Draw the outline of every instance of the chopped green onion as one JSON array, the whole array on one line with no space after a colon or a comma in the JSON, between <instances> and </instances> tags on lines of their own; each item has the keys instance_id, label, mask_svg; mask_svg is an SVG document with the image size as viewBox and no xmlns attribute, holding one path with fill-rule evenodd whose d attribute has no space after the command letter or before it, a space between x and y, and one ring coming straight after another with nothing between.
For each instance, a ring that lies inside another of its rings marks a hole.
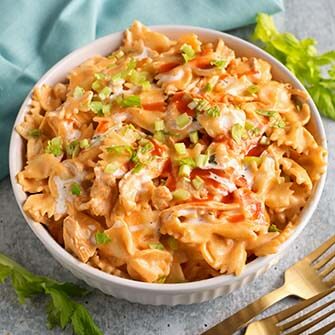
<instances>
[{"instance_id":1,"label":"chopped green onion","mask_svg":"<svg viewBox=\"0 0 335 335\"><path fill-rule=\"evenodd\" d=\"M213 87L210 83L207 83L204 87L204 91L207 92L208 92L212 91Z\"/></svg>"},{"instance_id":2,"label":"chopped green onion","mask_svg":"<svg viewBox=\"0 0 335 335\"><path fill-rule=\"evenodd\" d=\"M78 140L75 140L73 141L67 145L66 146L66 150L67 156L72 158L77 156L79 152L80 148L80 145Z\"/></svg>"},{"instance_id":3,"label":"chopped green onion","mask_svg":"<svg viewBox=\"0 0 335 335\"><path fill-rule=\"evenodd\" d=\"M147 79L148 73L146 72L141 72L133 70L130 75L130 82L138 86L142 86L145 89L150 88L150 83Z\"/></svg>"},{"instance_id":4,"label":"chopped green onion","mask_svg":"<svg viewBox=\"0 0 335 335\"><path fill-rule=\"evenodd\" d=\"M104 232L98 232L100 231L96 232L95 236L96 244L100 245L103 244L107 244L107 243L111 242L111 240L109 236Z\"/></svg>"},{"instance_id":5,"label":"chopped green onion","mask_svg":"<svg viewBox=\"0 0 335 335\"><path fill-rule=\"evenodd\" d=\"M103 104L102 109L102 114L104 115L108 115L110 113L111 105L109 104Z\"/></svg>"},{"instance_id":6,"label":"chopped green onion","mask_svg":"<svg viewBox=\"0 0 335 335\"><path fill-rule=\"evenodd\" d=\"M95 75L94 75L96 79L101 80L107 79L106 78L106 74L102 73L95 73Z\"/></svg>"},{"instance_id":7,"label":"chopped green onion","mask_svg":"<svg viewBox=\"0 0 335 335\"><path fill-rule=\"evenodd\" d=\"M165 283L167 277L166 276L162 276L158 278L155 282L156 283Z\"/></svg>"},{"instance_id":8,"label":"chopped green onion","mask_svg":"<svg viewBox=\"0 0 335 335\"><path fill-rule=\"evenodd\" d=\"M62 143L62 138L60 137L55 137L47 142L47 146L45 150L46 153L48 153L52 154L57 157L63 154Z\"/></svg>"},{"instance_id":9,"label":"chopped green onion","mask_svg":"<svg viewBox=\"0 0 335 335\"><path fill-rule=\"evenodd\" d=\"M220 116L220 111L218 107L219 106L214 106L210 108L207 111L207 115L211 117L216 117Z\"/></svg>"},{"instance_id":10,"label":"chopped green onion","mask_svg":"<svg viewBox=\"0 0 335 335\"><path fill-rule=\"evenodd\" d=\"M187 190L183 189L176 189L172 194L175 200L180 201L184 201L190 199L191 195L190 194Z\"/></svg>"},{"instance_id":11,"label":"chopped green onion","mask_svg":"<svg viewBox=\"0 0 335 335\"><path fill-rule=\"evenodd\" d=\"M248 130L248 131L253 129L254 128L254 124L248 121L246 121L245 124L245 129Z\"/></svg>"},{"instance_id":12,"label":"chopped green onion","mask_svg":"<svg viewBox=\"0 0 335 335\"><path fill-rule=\"evenodd\" d=\"M210 62L210 65L213 65L221 70L225 68L227 64L227 61L226 60L218 59L219 60L214 60Z\"/></svg>"},{"instance_id":13,"label":"chopped green onion","mask_svg":"<svg viewBox=\"0 0 335 335\"><path fill-rule=\"evenodd\" d=\"M279 113L276 113L271 116L270 117L270 126L277 128L285 128L286 124Z\"/></svg>"},{"instance_id":14,"label":"chopped green onion","mask_svg":"<svg viewBox=\"0 0 335 335\"><path fill-rule=\"evenodd\" d=\"M242 139L246 139L247 138L247 134L246 130L241 124L237 123L235 124L234 124L231 130L231 134L233 139L236 143L240 144Z\"/></svg>"},{"instance_id":15,"label":"chopped green onion","mask_svg":"<svg viewBox=\"0 0 335 335\"><path fill-rule=\"evenodd\" d=\"M182 155L186 154L187 151L186 150L185 144L183 143L175 143L174 146L175 149L178 154Z\"/></svg>"},{"instance_id":16,"label":"chopped green onion","mask_svg":"<svg viewBox=\"0 0 335 335\"><path fill-rule=\"evenodd\" d=\"M149 141L148 141L143 145L141 145L140 150L140 151L142 154L146 154L148 152L152 151L154 147L152 143Z\"/></svg>"},{"instance_id":17,"label":"chopped green onion","mask_svg":"<svg viewBox=\"0 0 335 335\"><path fill-rule=\"evenodd\" d=\"M286 125L284 120L283 120L281 116L278 112L272 111L257 110L256 113L263 116L269 117L270 121L270 126L278 128L285 128Z\"/></svg>"},{"instance_id":18,"label":"chopped green onion","mask_svg":"<svg viewBox=\"0 0 335 335\"><path fill-rule=\"evenodd\" d=\"M100 99L103 100L107 99L110 95L112 91L113 90L109 87L107 86L105 87L100 91L99 96Z\"/></svg>"},{"instance_id":19,"label":"chopped green onion","mask_svg":"<svg viewBox=\"0 0 335 335\"><path fill-rule=\"evenodd\" d=\"M179 171L178 175L182 177L189 177L191 173L191 169L192 170L190 166L188 165L182 165L179 167Z\"/></svg>"},{"instance_id":20,"label":"chopped green onion","mask_svg":"<svg viewBox=\"0 0 335 335\"><path fill-rule=\"evenodd\" d=\"M157 141L161 142L165 142L165 135L164 131L157 131L154 133L154 137Z\"/></svg>"},{"instance_id":21,"label":"chopped green onion","mask_svg":"<svg viewBox=\"0 0 335 335\"><path fill-rule=\"evenodd\" d=\"M190 45L186 43L182 45L180 49L181 52L185 62L186 63L191 60L195 58L195 52L191 45Z\"/></svg>"},{"instance_id":22,"label":"chopped green onion","mask_svg":"<svg viewBox=\"0 0 335 335\"><path fill-rule=\"evenodd\" d=\"M127 66L127 70L128 72L135 69L137 65L137 62L135 58L131 58L128 63Z\"/></svg>"},{"instance_id":23,"label":"chopped green onion","mask_svg":"<svg viewBox=\"0 0 335 335\"><path fill-rule=\"evenodd\" d=\"M259 92L259 87L256 85L252 85L247 88L247 92L250 94L255 94Z\"/></svg>"},{"instance_id":24,"label":"chopped green onion","mask_svg":"<svg viewBox=\"0 0 335 335\"><path fill-rule=\"evenodd\" d=\"M120 167L118 163L114 162L107 164L104 170L105 173L111 174L115 172L115 171L119 169L119 167Z\"/></svg>"},{"instance_id":25,"label":"chopped green onion","mask_svg":"<svg viewBox=\"0 0 335 335\"><path fill-rule=\"evenodd\" d=\"M90 109L95 113L100 116L104 115L102 113L103 106L102 102L98 101L92 101L89 105Z\"/></svg>"},{"instance_id":26,"label":"chopped green onion","mask_svg":"<svg viewBox=\"0 0 335 335\"><path fill-rule=\"evenodd\" d=\"M176 120L176 124L179 129L182 129L189 125L192 121L192 117L185 113L181 114L182 115L177 116Z\"/></svg>"},{"instance_id":27,"label":"chopped green onion","mask_svg":"<svg viewBox=\"0 0 335 335\"><path fill-rule=\"evenodd\" d=\"M160 131L165 129L165 127L164 120L157 120L156 122L155 120L154 127L155 131Z\"/></svg>"},{"instance_id":28,"label":"chopped green onion","mask_svg":"<svg viewBox=\"0 0 335 335\"><path fill-rule=\"evenodd\" d=\"M198 142L199 138L198 133L197 131L194 131L190 133L189 136L191 143L196 144Z\"/></svg>"},{"instance_id":29,"label":"chopped green onion","mask_svg":"<svg viewBox=\"0 0 335 335\"><path fill-rule=\"evenodd\" d=\"M71 184L71 193L74 195L79 196L81 193L81 188L79 184L75 182Z\"/></svg>"},{"instance_id":30,"label":"chopped green onion","mask_svg":"<svg viewBox=\"0 0 335 335\"><path fill-rule=\"evenodd\" d=\"M193 168L196 167L196 164L194 160L190 157L187 157L183 158L177 161L179 165L179 166L184 165L188 165Z\"/></svg>"},{"instance_id":31,"label":"chopped green onion","mask_svg":"<svg viewBox=\"0 0 335 335\"><path fill-rule=\"evenodd\" d=\"M132 173L137 173L143 169L144 168L144 164L139 162L139 164L138 162L132 170Z\"/></svg>"},{"instance_id":32,"label":"chopped green onion","mask_svg":"<svg viewBox=\"0 0 335 335\"><path fill-rule=\"evenodd\" d=\"M86 149L90 146L89 141L88 139L85 139L81 140L79 144L81 149Z\"/></svg>"},{"instance_id":33,"label":"chopped green onion","mask_svg":"<svg viewBox=\"0 0 335 335\"><path fill-rule=\"evenodd\" d=\"M170 236L169 236L167 240L167 243L170 249L174 251L178 250L178 242L174 237Z\"/></svg>"},{"instance_id":34,"label":"chopped green onion","mask_svg":"<svg viewBox=\"0 0 335 335\"><path fill-rule=\"evenodd\" d=\"M32 129L31 128L28 132L28 136L35 138L38 138L41 134L41 130L36 128Z\"/></svg>"},{"instance_id":35,"label":"chopped green onion","mask_svg":"<svg viewBox=\"0 0 335 335\"><path fill-rule=\"evenodd\" d=\"M258 167L261 163L263 159L261 157L253 156L245 156L243 159L243 163L248 164L252 164L254 161Z\"/></svg>"},{"instance_id":36,"label":"chopped green onion","mask_svg":"<svg viewBox=\"0 0 335 335\"><path fill-rule=\"evenodd\" d=\"M204 185L204 183L203 179L198 176L197 176L193 179L192 180L192 184L195 189L198 190Z\"/></svg>"},{"instance_id":37,"label":"chopped green onion","mask_svg":"<svg viewBox=\"0 0 335 335\"><path fill-rule=\"evenodd\" d=\"M195 162L197 167L202 168L206 166L209 162L209 156L204 154L201 154L196 157Z\"/></svg>"},{"instance_id":38,"label":"chopped green onion","mask_svg":"<svg viewBox=\"0 0 335 335\"><path fill-rule=\"evenodd\" d=\"M101 90L102 89L102 85L104 85L99 81L97 80L93 82L91 86L92 89L97 92Z\"/></svg>"},{"instance_id":39,"label":"chopped green onion","mask_svg":"<svg viewBox=\"0 0 335 335\"><path fill-rule=\"evenodd\" d=\"M220 116L220 111L218 107L219 106L211 106L207 100L198 98L194 98L188 105L189 108L191 109L195 109L199 112L206 112L208 116L212 117L216 117Z\"/></svg>"},{"instance_id":40,"label":"chopped green onion","mask_svg":"<svg viewBox=\"0 0 335 335\"><path fill-rule=\"evenodd\" d=\"M273 116L276 112L272 111L260 110L256 110L256 113L260 115L269 117Z\"/></svg>"},{"instance_id":41,"label":"chopped green onion","mask_svg":"<svg viewBox=\"0 0 335 335\"><path fill-rule=\"evenodd\" d=\"M268 229L268 232L280 232L281 231L275 224L271 224Z\"/></svg>"},{"instance_id":42,"label":"chopped green onion","mask_svg":"<svg viewBox=\"0 0 335 335\"><path fill-rule=\"evenodd\" d=\"M160 242L156 243L152 242L153 243L148 243L148 245L150 249L165 250L165 249L162 243L158 243Z\"/></svg>"},{"instance_id":43,"label":"chopped green onion","mask_svg":"<svg viewBox=\"0 0 335 335\"><path fill-rule=\"evenodd\" d=\"M79 98L83 96L85 92L85 91L82 87L78 86L76 86L73 92L73 96L76 98Z\"/></svg>"},{"instance_id":44,"label":"chopped green onion","mask_svg":"<svg viewBox=\"0 0 335 335\"><path fill-rule=\"evenodd\" d=\"M131 146L127 145L114 145L110 147L108 147L106 148L107 152L114 153L119 155L122 154L127 153L131 155L133 155L133 148Z\"/></svg>"},{"instance_id":45,"label":"chopped green onion","mask_svg":"<svg viewBox=\"0 0 335 335\"><path fill-rule=\"evenodd\" d=\"M124 97L121 101L120 105L125 108L130 107L141 107L141 101L139 96L131 95L130 96Z\"/></svg>"}]
</instances>

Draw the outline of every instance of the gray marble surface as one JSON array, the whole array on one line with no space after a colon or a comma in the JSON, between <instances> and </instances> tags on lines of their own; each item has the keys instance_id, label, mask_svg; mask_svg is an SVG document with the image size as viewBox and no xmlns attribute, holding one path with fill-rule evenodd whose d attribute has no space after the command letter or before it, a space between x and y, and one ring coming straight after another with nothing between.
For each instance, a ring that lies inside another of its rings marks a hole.
<instances>
[{"instance_id":1,"label":"gray marble surface","mask_svg":"<svg viewBox=\"0 0 335 335\"><path fill-rule=\"evenodd\" d=\"M334 187L335 173L335 122L324 119L329 148L329 165L327 183L320 203L308 226L295 242L291 249L280 262L263 276L247 286L226 296L218 298L213 301L195 305L172 307L164 307L144 306L113 298L96 291L83 302L88 308L99 325L106 334L143 334L150 335L157 334L190 335L199 334L205 328L223 319L265 293L277 287L282 283L284 270L301 257L317 246L335 232L335 191ZM0 251L9 255L32 271L62 280L77 281L71 274L60 266L49 254L32 232L21 216L15 201L8 178L0 182ZM286 12L276 16L276 21L280 29L292 32L299 37L314 36L319 42L319 47L322 51L335 49L335 0L288 0L286 4ZM9 284L0 286L0 335L61 334L60 330L48 331L45 326L44 300L34 300L21 306ZM268 314L292 303L294 299L287 299L263 314L263 316ZM248 27L232 32L243 37L247 37L253 27ZM70 330L63 333L70 334Z\"/></svg>"}]
</instances>

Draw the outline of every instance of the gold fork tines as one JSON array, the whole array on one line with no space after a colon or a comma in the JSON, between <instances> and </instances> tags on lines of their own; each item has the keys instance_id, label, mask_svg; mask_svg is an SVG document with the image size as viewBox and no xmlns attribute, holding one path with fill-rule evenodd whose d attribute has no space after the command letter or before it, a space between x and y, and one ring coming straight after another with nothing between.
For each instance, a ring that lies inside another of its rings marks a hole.
<instances>
[{"instance_id":1,"label":"gold fork tines","mask_svg":"<svg viewBox=\"0 0 335 335\"><path fill-rule=\"evenodd\" d=\"M327 251L335 245L335 235L318 248L301 260L289 268L285 273L285 281L283 286L276 290L262 297L231 316L212 328L203 333L205 335L231 335L236 331L244 326L260 313L277 302L290 295L294 295L304 299L308 299L330 288L335 285L335 277L327 278L334 269L334 264L330 262L335 258L335 251L328 255L324 255Z\"/></svg>"},{"instance_id":2,"label":"gold fork tines","mask_svg":"<svg viewBox=\"0 0 335 335\"><path fill-rule=\"evenodd\" d=\"M316 307L307 313L290 321L287 320L311 305L325 298L335 292L335 288L332 288L314 297L299 303L283 311L264 319L250 324L247 329L245 335L281 335L284 331L288 335L298 335L314 327L335 313L335 307L320 316L297 328L297 326L321 312L324 311L335 303L335 298L327 302L320 306ZM334 321L314 332L308 334L320 335L325 334L335 328L335 321ZM288 332L292 327L296 327L295 330Z\"/></svg>"}]
</instances>

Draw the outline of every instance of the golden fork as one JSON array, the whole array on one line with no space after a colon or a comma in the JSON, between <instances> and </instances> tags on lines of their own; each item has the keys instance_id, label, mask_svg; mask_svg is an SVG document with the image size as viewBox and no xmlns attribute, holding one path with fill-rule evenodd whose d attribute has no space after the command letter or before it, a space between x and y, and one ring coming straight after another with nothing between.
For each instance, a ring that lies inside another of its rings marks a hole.
<instances>
[{"instance_id":1,"label":"golden fork","mask_svg":"<svg viewBox=\"0 0 335 335\"><path fill-rule=\"evenodd\" d=\"M302 311L307 307L328 296L329 297L335 292L335 288L332 288L310 299L301 302L287 309L262 320L251 323L246 330L245 335L279 335L295 327L295 329L285 334L290 335L296 335L301 334L315 326L335 313L335 306L331 309L317 318L297 327L298 325L319 313L326 310L327 308L335 303L335 298L327 302L320 306L316 307L307 313L290 321L286 321L297 313ZM335 321L332 322L313 332L307 334L312 335L322 335L328 333L330 330L335 329Z\"/></svg>"},{"instance_id":2,"label":"golden fork","mask_svg":"<svg viewBox=\"0 0 335 335\"><path fill-rule=\"evenodd\" d=\"M319 259L328 249L335 245L335 235L327 241L307 256L286 270L284 285L257 300L210 329L203 333L203 335L231 335L236 331L246 325L256 316L266 309L282 299L291 295L297 296L304 299L308 299L330 288L335 285L335 277L326 281L326 277L335 269L335 262L324 268L335 256L335 251Z\"/></svg>"}]
</instances>

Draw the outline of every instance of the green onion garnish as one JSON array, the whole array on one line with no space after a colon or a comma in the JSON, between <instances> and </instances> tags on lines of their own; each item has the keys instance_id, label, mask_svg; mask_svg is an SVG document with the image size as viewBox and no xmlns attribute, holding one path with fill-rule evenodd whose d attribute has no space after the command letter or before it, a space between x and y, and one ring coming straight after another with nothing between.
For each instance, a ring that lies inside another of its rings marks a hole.
<instances>
[{"instance_id":1,"label":"green onion garnish","mask_svg":"<svg viewBox=\"0 0 335 335\"><path fill-rule=\"evenodd\" d=\"M109 87L107 86L105 87L100 91L99 96L100 99L103 100L107 99L110 95L112 91L113 90Z\"/></svg>"},{"instance_id":2,"label":"green onion garnish","mask_svg":"<svg viewBox=\"0 0 335 335\"><path fill-rule=\"evenodd\" d=\"M252 85L247 88L247 92L250 94L255 94L259 92L259 87L256 85Z\"/></svg>"},{"instance_id":3,"label":"green onion garnish","mask_svg":"<svg viewBox=\"0 0 335 335\"><path fill-rule=\"evenodd\" d=\"M169 236L167 240L167 243L170 249L174 251L178 250L178 242L174 237L170 236Z\"/></svg>"},{"instance_id":4,"label":"green onion garnish","mask_svg":"<svg viewBox=\"0 0 335 335\"><path fill-rule=\"evenodd\" d=\"M73 92L73 96L76 98L79 98L83 96L85 92L85 91L82 87L78 86L76 86Z\"/></svg>"},{"instance_id":5,"label":"green onion garnish","mask_svg":"<svg viewBox=\"0 0 335 335\"><path fill-rule=\"evenodd\" d=\"M231 130L231 134L233 139L236 143L240 144L242 139L246 139L247 138L247 134L246 130L241 124L237 123L235 124L234 124Z\"/></svg>"},{"instance_id":6,"label":"green onion garnish","mask_svg":"<svg viewBox=\"0 0 335 335\"><path fill-rule=\"evenodd\" d=\"M108 152L120 155L121 154L127 153L131 155L133 155L133 148L131 146L127 145L114 145L110 147L108 147L106 148L107 152Z\"/></svg>"},{"instance_id":7,"label":"green onion garnish","mask_svg":"<svg viewBox=\"0 0 335 335\"><path fill-rule=\"evenodd\" d=\"M206 166L208 164L209 160L209 156L204 154L201 154L197 156L195 160L195 163L197 167L202 168Z\"/></svg>"},{"instance_id":8,"label":"green onion garnish","mask_svg":"<svg viewBox=\"0 0 335 335\"><path fill-rule=\"evenodd\" d=\"M97 80L93 82L91 86L91 87L94 91L98 92L102 89L102 85L104 85L99 81Z\"/></svg>"},{"instance_id":9,"label":"green onion garnish","mask_svg":"<svg viewBox=\"0 0 335 335\"><path fill-rule=\"evenodd\" d=\"M108 115L110 113L111 105L109 104L103 104L102 109L102 114L104 115Z\"/></svg>"},{"instance_id":10,"label":"green onion garnish","mask_svg":"<svg viewBox=\"0 0 335 335\"><path fill-rule=\"evenodd\" d=\"M161 131L165 129L165 127L164 120L157 120L156 122L155 120L154 127L155 131Z\"/></svg>"},{"instance_id":11,"label":"green onion garnish","mask_svg":"<svg viewBox=\"0 0 335 335\"><path fill-rule=\"evenodd\" d=\"M96 232L95 236L96 244L100 245L102 244L106 244L112 241L111 240L110 238L106 233L102 232Z\"/></svg>"},{"instance_id":12,"label":"green onion garnish","mask_svg":"<svg viewBox=\"0 0 335 335\"><path fill-rule=\"evenodd\" d=\"M263 159L261 157L253 156L245 156L243 159L243 163L251 165L249 164L252 164L254 161L258 167L261 163Z\"/></svg>"},{"instance_id":13,"label":"green onion garnish","mask_svg":"<svg viewBox=\"0 0 335 335\"><path fill-rule=\"evenodd\" d=\"M144 168L144 164L139 162L139 164L138 162L132 170L132 173L137 173L143 169Z\"/></svg>"},{"instance_id":14,"label":"green onion garnish","mask_svg":"<svg viewBox=\"0 0 335 335\"><path fill-rule=\"evenodd\" d=\"M38 138L41 134L41 130L36 128L32 129L31 128L28 132L28 136L35 138Z\"/></svg>"},{"instance_id":15,"label":"green onion garnish","mask_svg":"<svg viewBox=\"0 0 335 335\"><path fill-rule=\"evenodd\" d=\"M177 116L176 120L176 124L179 129L182 129L189 125L192 121L192 117L185 113L181 114L182 115Z\"/></svg>"},{"instance_id":16,"label":"green onion garnish","mask_svg":"<svg viewBox=\"0 0 335 335\"><path fill-rule=\"evenodd\" d=\"M268 229L268 232L280 232L281 231L275 224L271 224Z\"/></svg>"},{"instance_id":17,"label":"green onion garnish","mask_svg":"<svg viewBox=\"0 0 335 335\"><path fill-rule=\"evenodd\" d=\"M162 243L156 243L152 242L154 243L148 243L149 248L154 249L161 250L165 250L165 249Z\"/></svg>"},{"instance_id":18,"label":"green onion garnish","mask_svg":"<svg viewBox=\"0 0 335 335\"><path fill-rule=\"evenodd\" d=\"M94 75L96 79L101 80L106 79L106 75L103 73L95 73L95 75Z\"/></svg>"},{"instance_id":19,"label":"green onion garnish","mask_svg":"<svg viewBox=\"0 0 335 335\"><path fill-rule=\"evenodd\" d=\"M71 193L74 195L79 196L81 193L81 188L79 184L75 182L76 183L72 183L71 186Z\"/></svg>"},{"instance_id":20,"label":"green onion garnish","mask_svg":"<svg viewBox=\"0 0 335 335\"><path fill-rule=\"evenodd\" d=\"M214 60L210 62L210 65L213 65L221 70L225 68L227 64L227 61L226 60L218 59L219 60Z\"/></svg>"},{"instance_id":21,"label":"green onion garnish","mask_svg":"<svg viewBox=\"0 0 335 335\"><path fill-rule=\"evenodd\" d=\"M154 147L152 143L149 141L148 140L145 144L141 145L140 150L140 151L142 154L146 154L148 152L152 151Z\"/></svg>"},{"instance_id":22,"label":"green onion garnish","mask_svg":"<svg viewBox=\"0 0 335 335\"><path fill-rule=\"evenodd\" d=\"M181 177L189 177L191 173L191 169L192 170L190 166L188 165L181 165L179 168L178 176L179 175Z\"/></svg>"},{"instance_id":23,"label":"green onion garnish","mask_svg":"<svg viewBox=\"0 0 335 335\"><path fill-rule=\"evenodd\" d=\"M186 43L182 45L180 49L182 56L184 59L185 63L186 63L191 60L195 58L195 52L191 45L190 45Z\"/></svg>"},{"instance_id":24,"label":"green onion garnish","mask_svg":"<svg viewBox=\"0 0 335 335\"><path fill-rule=\"evenodd\" d=\"M119 169L119 167L120 167L118 163L114 162L107 164L104 170L105 173L111 174L115 172L115 171Z\"/></svg>"},{"instance_id":25,"label":"green onion garnish","mask_svg":"<svg viewBox=\"0 0 335 335\"><path fill-rule=\"evenodd\" d=\"M198 131L194 131L190 133L189 136L191 143L196 144L198 141L199 140Z\"/></svg>"},{"instance_id":26,"label":"green onion garnish","mask_svg":"<svg viewBox=\"0 0 335 335\"><path fill-rule=\"evenodd\" d=\"M184 165L188 165L193 168L196 167L196 164L194 160L190 157L187 157L177 160L177 162L179 166Z\"/></svg>"},{"instance_id":27,"label":"green onion garnish","mask_svg":"<svg viewBox=\"0 0 335 335\"><path fill-rule=\"evenodd\" d=\"M212 91L213 87L210 83L207 83L204 87L204 91L207 92L208 92Z\"/></svg>"},{"instance_id":28,"label":"green onion garnish","mask_svg":"<svg viewBox=\"0 0 335 335\"><path fill-rule=\"evenodd\" d=\"M89 106L92 111L98 115L101 116L104 114L102 112L103 106L102 102L98 101L93 101L91 102L90 102Z\"/></svg>"},{"instance_id":29,"label":"green onion garnish","mask_svg":"<svg viewBox=\"0 0 335 335\"><path fill-rule=\"evenodd\" d=\"M175 149L178 154L182 155L186 154L187 151L186 150L185 144L183 143L175 143L174 145Z\"/></svg>"},{"instance_id":30,"label":"green onion garnish","mask_svg":"<svg viewBox=\"0 0 335 335\"><path fill-rule=\"evenodd\" d=\"M121 101L120 103L121 107L127 108L128 107L141 107L141 101L139 96L131 95L130 96L124 97Z\"/></svg>"},{"instance_id":31,"label":"green onion garnish","mask_svg":"<svg viewBox=\"0 0 335 335\"><path fill-rule=\"evenodd\" d=\"M187 190L183 189L176 189L172 194L175 200L180 201L184 201L190 199L191 195L190 194Z\"/></svg>"},{"instance_id":32,"label":"green onion garnish","mask_svg":"<svg viewBox=\"0 0 335 335\"><path fill-rule=\"evenodd\" d=\"M52 154L57 157L63 154L62 144L62 140L61 137L55 137L47 142L47 146L45 150L46 153L48 153Z\"/></svg>"},{"instance_id":33,"label":"green onion garnish","mask_svg":"<svg viewBox=\"0 0 335 335\"><path fill-rule=\"evenodd\" d=\"M79 144L81 149L86 149L90 146L89 141L88 139L85 139L81 140Z\"/></svg>"},{"instance_id":34,"label":"green onion garnish","mask_svg":"<svg viewBox=\"0 0 335 335\"><path fill-rule=\"evenodd\" d=\"M72 158L78 155L80 149L80 145L78 140L75 140L73 141L67 145L66 146L66 150L67 156Z\"/></svg>"},{"instance_id":35,"label":"green onion garnish","mask_svg":"<svg viewBox=\"0 0 335 335\"><path fill-rule=\"evenodd\" d=\"M204 185L204 183L203 179L198 176L197 176L193 179L192 180L192 184L195 189L198 190Z\"/></svg>"},{"instance_id":36,"label":"green onion garnish","mask_svg":"<svg viewBox=\"0 0 335 335\"><path fill-rule=\"evenodd\" d=\"M164 143L165 141L165 135L164 131L156 131L154 134L154 138L158 141Z\"/></svg>"}]
</instances>

